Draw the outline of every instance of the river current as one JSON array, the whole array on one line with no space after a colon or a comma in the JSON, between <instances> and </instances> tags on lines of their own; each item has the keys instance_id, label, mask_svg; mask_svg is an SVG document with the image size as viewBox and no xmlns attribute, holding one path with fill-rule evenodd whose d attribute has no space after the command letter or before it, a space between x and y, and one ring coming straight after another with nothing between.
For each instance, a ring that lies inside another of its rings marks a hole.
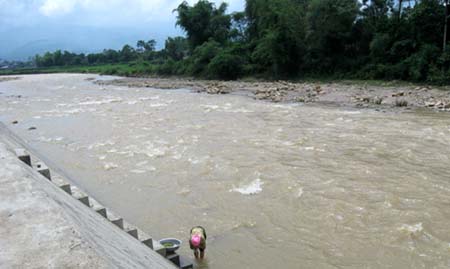
<instances>
[{"instance_id":1,"label":"river current","mask_svg":"<svg viewBox=\"0 0 450 269\"><path fill-rule=\"evenodd\" d=\"M184 240L181 254L192 255L187 242L190 228L197 225L205 226L208 237L206 258L197 268L450 268L450 114L416 110L408 112L364 110L318 105L268 103L237 95L212 95L192 93L187 89L167 90L96 85L88 78L107 79L93 75L59 74L23 76L20 80L0 82L0 119L29 144L75 178L78 185L99 201L156 238L175 237Z\"/></svg>"}]
</instances>

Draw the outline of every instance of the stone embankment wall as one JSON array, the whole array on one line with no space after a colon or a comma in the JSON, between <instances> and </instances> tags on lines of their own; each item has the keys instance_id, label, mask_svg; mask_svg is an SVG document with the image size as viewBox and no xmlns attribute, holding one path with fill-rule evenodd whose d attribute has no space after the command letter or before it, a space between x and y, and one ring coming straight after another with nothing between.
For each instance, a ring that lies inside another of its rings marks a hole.
<instances>
[{"instance_id":1,"label":"stone embankment wall","mask_svg":"<svg viewBox=\"0 0 450 269\"><path fill-rule=\"evenodd\" d=\"M90 197L82 190L71 184L70 178L66 177L63 171L53 167L50 162L31 149L25 150L25 144L0 123L0 197L0 246L0 268L15 268L19 267L34 268L42 267L65 268L69 267L84 268L192 268L192 264L183 260L176 254L168 254L160 244L142 231L123 220L119 216Z\"/></svg>"}]
</instances>

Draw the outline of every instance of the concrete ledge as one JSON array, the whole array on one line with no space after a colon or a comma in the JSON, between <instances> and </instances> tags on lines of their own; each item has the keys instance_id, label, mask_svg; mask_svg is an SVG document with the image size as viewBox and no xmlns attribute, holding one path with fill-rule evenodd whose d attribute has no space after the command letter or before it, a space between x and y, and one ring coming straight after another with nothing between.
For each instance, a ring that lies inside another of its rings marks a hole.
<instances>
[{"instance_id":1,"label":"concrete ledge","mask_svg":"<svg viewBox=\"0 0 450 269\"><path fill-rule=\"evenodd\" d=\"M41 162L37 162L36 164L36 168L39 173L49 180L51 180L51 176L49 168L43 163Z\"/></svg>"},{"instance_id":2,"label":"concrete ledge","mask_svg":"<svg viewBox=\"0 0 450 269\"><path fill-rule=\"evenodd\" d=\"M138 230L136 229L129 229L131 230L126 230L126 232L132 236L137 239L139 239L138 232Z\"/></svg>"},{"instance_id":3,"label":"concrete ledge","mask_svg":"<svg viewBox=\"0 0 450 269\"><path fill-rule=\"evenodd\" d=\"M153 250L153 240L152 238L148 238L146 239L141 241L142 243L148 247Z\"/></svg>"},{"instance_id":4,"label":"concrete ledge","mask_svg":"<svg viewBox=\"0 0 450 269\"><path fill-rule=\"evenodd\" d=\"M112 223L118 227L122 230L124 229L124 222L122 218L118 218L120 219L111 220L111 224Z\"/></svg>"},{"instance_id":5,"label":"concrete ledge","mask_svg":"<svg viewBox=\"0 0 450 269\"><path fill-rule=\"evenodd\" d=\"M193 266L193 262L182 257L180 257L180 268L183 269L191 269L195 268Z\"/></svg>"},{"instance_id":6,"label":"concrete ledge","mask_svg":"<svg viewBox=\"0 0 450 269\"><path fill-rule=\"evenodd\" d=\"M101 209L96 209L95 211L105 218L107 218L107 212L106 208L99 208Z\"/></svg>"},{"instance_id":7,"label":"concrete ledge","mask_svg":"<svg viewBox=\"0 0 450 269\"><path fill-rule=\"evenodd\" d=\"M153 250L162 256L165 257L167 256L167 252L165 247L161 245L158 241L154 240L153 239L152 245L153 243Z\"/></svg>"},{"instance_id":8,"label":"concrete ledge","mask_svg":"<svg viewBox=\"0 0 450 269\"><path fill-rule=\"evenodd\" d=\"M65 184L60 186L59 186L62 190L71 195L72 195L71 186L70 184Z\"/></svg>"},{"instance_id":9,"label":"concrete ledge","mask_svg":"<svg viewBox=\"0 0 450 269\"><path fill-rule=\"evenodd\" d=\"M88 196L85 196L78 198L79 201L88 207L91 207L90 203L89 198Z\"/></svg>"},{"instance_id":10,"label":"concrete ledge","mask_svg":"<svg viewBox=\"0 0 450 269\"><path fill-rule=\"evenodd\" d=\"M15 151L16 156L20 159L18 160L20 160L26 164L31 167L31 157L29 153L24 149L22 148L15 149Z\"/></svg>"},{"instance_id":11,"label":"concrete ledge","mask_svg":"<svg viewBox=\"0 0 450 269\"><path fill-rule=\"evenodd\" d=\"M179 267L180 265L180 256L178 254L175 253L171 254L170 254L165 257L177 266Z\"/></svg>"}]
</instances>

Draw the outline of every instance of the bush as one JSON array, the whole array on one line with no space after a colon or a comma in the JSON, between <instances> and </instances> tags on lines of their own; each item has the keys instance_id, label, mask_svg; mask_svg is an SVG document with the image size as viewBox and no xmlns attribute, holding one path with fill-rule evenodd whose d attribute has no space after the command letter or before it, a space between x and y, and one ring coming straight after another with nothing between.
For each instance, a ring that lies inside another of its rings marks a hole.
<instances>
[{"instance_id":1,"label":"bush","mask_svg":"<svg viewBox=\"0 0 450 269\"><path fill-rule=\"evenodd\" d=\"M208 77L229 80L237 79L238 77L242 76L243 72L243 61L241 57L237 55L232 54L228 52L223 51L214 57L208 65Z\"/></svg>"},{"instance_id":2,"label":"bush","mask_svg":"<svg viewBox=\"0 0 450 269\"><path fill-rule=\"evenodd\" d=\"M195 49L191 57L187 71L191 75L202 76L206 76L206 68L213 58L220 53L222 49L219 43L214 41L208 41L203 44Z\"/></svg>"},{"instance_id":3,"label":"bush","mask_svg":"<svg viewBox=\"0 0 450 269\"><path fill-rule=\"evenodd\" d=\"M158 74L163 75L172 75L176 74L176 70L175 61L171 59L168 59L166 62L158 66L157 71Z\"/></svg>"},{"instance_id":4,"label":"bush","mask_svg":"<svg viewBox=\"0 0 450 269\"><path fill-rule=\"evenodd\" d=\"M427 80L429 82L442 85L450 83L450 49L449 49L445 52L437 59L436 64L431 66L430 69Z\"/></svg>"},{"instance_id":5,"label":"bush","mask_svg":"<svg viewBox=\"0 0 450 269\"><path fill-rule=\"evenodd\" d=\"M422 47L419 51L407 59L404 63L408 65L408 78L414 81L425 81L429 75L430 67L433 65L440 54L440 50L437 46L427 44Z\"/></svg>"}]
</instances>

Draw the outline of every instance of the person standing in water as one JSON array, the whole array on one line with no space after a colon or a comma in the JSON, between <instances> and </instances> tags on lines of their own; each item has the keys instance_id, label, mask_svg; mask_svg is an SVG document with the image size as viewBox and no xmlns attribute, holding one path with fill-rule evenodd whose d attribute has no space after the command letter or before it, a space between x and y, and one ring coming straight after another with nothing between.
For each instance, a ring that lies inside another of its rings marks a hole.
<instances>
[{"instance_id":1,"label":"person standing in water","mask_svg":"<svg viewBox=\"0 0 450 269\"><path fill-rule=\"evenodd\" d=\"M200 226L196 226L196 227L191 228L189 244L190 242L190 248L194 251L194 255L196 259L203 259L205 254L206 244L206 237L207 239L206 233L204 228Z\"/></svg>"}]
</instances>

